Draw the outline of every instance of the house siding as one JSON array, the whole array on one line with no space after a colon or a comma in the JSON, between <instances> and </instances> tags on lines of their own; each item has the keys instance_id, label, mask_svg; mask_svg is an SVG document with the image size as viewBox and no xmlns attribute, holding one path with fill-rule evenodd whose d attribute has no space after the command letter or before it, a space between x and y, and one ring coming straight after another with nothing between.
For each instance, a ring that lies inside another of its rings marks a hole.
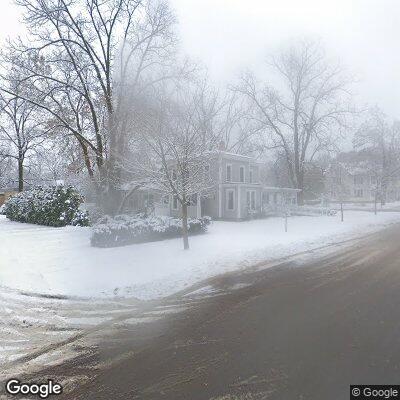
<instances>
[{"instance_id":1,"label":"house siding","mask_svg":"<svg viewBox=\"0 0 400 400\"><path fill-rule=\"evenodd\" d=\"M326 194L329 199L333 201L338 201L342 200L352 202L371 202L375 200L376 177L370 172L356 171L358 172L349 172L348 169L351 169L351 164L347 165L339 165L329 171L326 180ZM399 179L395 177L387 182L386 200L389 201L400 200Z\"/></svg>"},{"instance_id":2,"label":"house siding","mask_svg":"<svg viewBox=\"0 0 400 400\"><path fill-rule=\"evenodd\" d=\"M259 167L258 165L252 165L251 166L252 162L247 160L239 160L231 159L223 157L221 161L222 177L222 183L228 183L227 176L227 165L231 165L231 178L230 182L237 183L242 183L246 184L251 183L259 183L260 176ZM244 182L240 182L240 167L244 167ZM250 182L250 169L253 177L252 182Z\"/></svg>"},{"instance_id":3,"label":"house siding","mask_svg":"<svg viewBox=\"0 0 400 400\"><path fill-rule=\"evenodd\" d=\"M221 217L225 219L237 219L238 196L238 191L236 186L232 185L228 186L224 186L222 192L222 208L223 212ZM234 204L233 210L228 209L227 203L228 201L228 192L233 190L233 194Z\"/></svg>"},{"instance_id":4,"label":"house siding","mask_svg":"<svg viewBox=\"0 0 400 400\"><path fill-rule=\"evenodd\" d=\"M214 218L218 218L219 210L219 193L218 186L216 186L212 191L212 192L205 197L202 198L202 213L203 217L204 215L213 216Z\"/></svg>"},{"instance_id":5,"label":"house siding","mask_svg":"<svg viewBox=\"0 0 400 400\"><path fill-rule=\"evenodd\" d=\"M278 210L282 202L282 193L289 197L293 195L295 200L297 197L296 193L293 189L275 188L268 188L263 186L260 181L260 164L249 157L223 152L215 154L210 158L209 167L210 181L216 184L205 192L200 194L200 203L201 207L193 206L188 206L188 217L195 217L207 215L214 219L235 220L241 220L249 218L254 214L259 215L263 212L265 205L263 202L263 193L268 193L270 197L270 207L271 211ZM162 203L162 197L158 195L158 204L155 204L155 213L163 215L169 215L175 217L181 217L181 205L178 203L177 209L173 209L173 200L171 195L168 206ZM255 200L255 210L249 210L247 198L249 192L254 192ZM234 205L233 209L228 209L228 193L233 192L233 197ZM227 180L227 166L230 165L231 171L231 178L229 183ZM241 176L240 171L242 167L244 174L244 182L240 181ZM251 173L252 179L249 178Z\"/></svg>"}]
</instances>

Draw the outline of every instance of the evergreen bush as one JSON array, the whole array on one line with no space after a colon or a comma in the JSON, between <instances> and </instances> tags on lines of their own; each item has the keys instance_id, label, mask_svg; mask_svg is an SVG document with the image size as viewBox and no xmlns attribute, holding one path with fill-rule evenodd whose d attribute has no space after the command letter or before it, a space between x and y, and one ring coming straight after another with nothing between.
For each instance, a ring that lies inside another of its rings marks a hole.
<instances>
[{"instance_id":1,"label":"evergreen bush","mask_svg":"<svg viewBox=\"0 0 400 400\"><path fill-rule=\"evenodd\" d=\"M34 189L22 192L9 198L5 204L3 211L7 218L13 221L58 227L69 225L89 226L89 221L88 214L78 209L84 198L71 186L66 187L62 186L57 186L43 187L39 186Z\"/></svg>"}]
</instances>

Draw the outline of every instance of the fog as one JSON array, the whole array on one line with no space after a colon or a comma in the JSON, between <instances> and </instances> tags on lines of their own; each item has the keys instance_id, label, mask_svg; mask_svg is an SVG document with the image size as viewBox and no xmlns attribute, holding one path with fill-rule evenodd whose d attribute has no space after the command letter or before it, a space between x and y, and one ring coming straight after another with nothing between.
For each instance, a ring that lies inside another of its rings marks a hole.
<instances>
[{"instance_id":1,"label":"fog","mask_svg":"<svg viewBox=\"0 0 400 400\"><path fill-rule=\"evenodd\" d=\"M333 2L314 0L300 1L292 0L284 0L277 2L258 0L244 2L237 0L205 0L201 2L182 0L172 0L179 18L182 42L187 52L201 60L208 66L211 75L217 81L226 81L234 78L242 68L261 68L265 55L279 47L284 42L299 36L310 36L320 38L330 55L340 59L342 64L357 77L359 83L356 87L360 103L378 104L390 115L396 118L400 117L398 106L400 99L400 54L398 44L400 33L400 4L394 0L340 0Z\"/></svg>"},{"instance_id":2,"label":"fog","mask_svg":"<svg viewBox=\"0 0 400 400\"><path fill-rule=\"evenodd\" d=\"M259 0L244 2L237 0L206 0L200 1L170 0L179 18L178 28L183 47L186 52L206 65L212 78L220 84L233 79L245 68L262 69L264 57L284 42L299 36L319 38L331 56L337 58L358 80L355 92L359 94L359 103L377 104L391 117L400 118L400 112L398 106L400 102L400 55L398 41L400 34L400 6L397 0L338 0L334 2L311 0L299 2L295 0L282 0L278 2ZM0 17L0 40L23 33L23 29L19 22L21 18L19 11L12 0L2 0L2 7Z\"/></svg>"},{"instance_id":3,"label":"fog","mask_svg":"<svg viewBox=\"0 0 400 400\"><path fill-rule=\"evenodd\" d=\"M332 399L380 397L398 398L400 307L400 108L399 0L110 0L0 0L0 377L0 400L10 395L44 397L63 392L60 399L242 400L281 399Z\"/></svg>"}]
</instances>

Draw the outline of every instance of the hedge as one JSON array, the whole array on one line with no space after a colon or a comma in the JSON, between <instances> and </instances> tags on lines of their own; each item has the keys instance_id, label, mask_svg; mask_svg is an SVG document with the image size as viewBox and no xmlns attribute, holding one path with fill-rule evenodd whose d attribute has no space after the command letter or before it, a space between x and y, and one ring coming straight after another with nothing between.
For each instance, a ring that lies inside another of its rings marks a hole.
<instances>
[{"instance_id":1,"label":"hedge","mask_svg":"<svg viewBox=\"0 0 400 400\"><path fill-rule=\"evenodd\" d=\"M83 197L72 187L57 186L43 187L40 186L33 189L22 192L9 198L4 206L3 212L6 217L13 221L58 227L69 225L88 226L89 220L87 212L79 210L79 206L83 201Z\"/></svg>"},{"instance_id":2,"label":"hedge","mask_svg":"<svg viewBox=\"0 0 400 400\"><path fill-rule=\"evenodd\" d=\"M91 239L91 245L97 247L116 247L139 243L163 240L182 236L182 223L181 219L164 216L146 216L139 214L135 216L121 215L113 217L105 216L94 226ZM188 231L190 235L205 233L211 221L210 217L203 217L198 219L188 219Z\"/></svg>"}]
</instances>

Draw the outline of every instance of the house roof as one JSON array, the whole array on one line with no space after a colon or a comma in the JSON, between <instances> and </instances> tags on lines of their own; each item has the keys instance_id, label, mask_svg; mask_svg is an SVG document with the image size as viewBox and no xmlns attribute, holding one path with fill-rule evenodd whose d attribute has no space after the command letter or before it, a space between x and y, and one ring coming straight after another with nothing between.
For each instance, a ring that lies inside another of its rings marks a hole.
<instances>
[{"instance_id":1,"label":"house roof","mask_svg":"<svg viewBox=\"0 0 400 400\"><path fill-rule=\"evenodd\" d=\"M221 155L232 156L240 158L243 158L256 161L255 160L253 157L239 154L235 153L228 152L224 151L219 151L219 152Z\"/></svg>"},{"instance_id":2,"label":"house roof","mask_svg":"<svg viewBox=\"0 0 400 400\"><path fill-rule=\"evenodd\" d=\"M300 189L283 187L265 186L258 182L258 183L235 182L234 182L223 182L222 184L224 187L229 186L239 185L243 187L261 188L262 190L266 190L276 192L283 192L281 191L290 192L301 192L302 190Z\"/></svg>"},{"instance_id":3,"label":"house roof","mask_svg":"<svg viewBox=\"0 0 400 400\"><path fill-rule=\"evenodd\" d=\"M251 162L255 164L263 165L264 163L258 160L253 157L239 154L222 151L219 153L225 158L230 158L244 160Z\"/></svg>"},{"instance_id":4,"label":"house roof","mask_svg":"<svg viewBox=\"0 0 400 400\"><path fill-rule=\"evenodd\" d=\"M291 188L283 187L279 187L263 186L262 188L263 190L280 191L297 192L299 192L303 191L301 189Z\"/></svg>"},{"instance_id":5,"label":"house roof","mask_svg":"<svg viewBox=\"0 0 400 400\"><path fill-rule=\"evenodd\" d=\"M214 154L216 156L222 156L223 158L227 158L244 160L249 161L256 164L264 164L264 163L258 160L257 160L253 157L245 155L229 152L221 150L213 150L215 151L210 151L210 154Z\"/></svg>"}]
</instances>

